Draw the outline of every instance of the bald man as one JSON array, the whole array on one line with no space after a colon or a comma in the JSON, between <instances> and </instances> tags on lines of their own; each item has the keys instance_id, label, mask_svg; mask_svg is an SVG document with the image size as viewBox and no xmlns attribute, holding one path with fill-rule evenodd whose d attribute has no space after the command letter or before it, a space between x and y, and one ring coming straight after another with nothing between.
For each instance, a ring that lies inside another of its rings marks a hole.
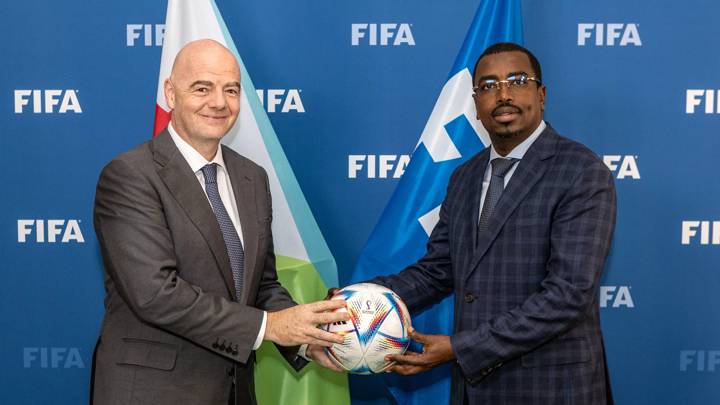
<instances>
[{"instance_id":1,"label":"bald man","mask_svg":"<svg viewBox=\"0 0 720 405\"><path fill-rule=\"evenodd\" d=\"M164 94L173 114L169 127L155 138L112 160L102 171L96 190L94 223L103 258L105 273L105 316L95 353L91 401L97 404L147 404L160 405L255 404L253 377L254 352L264 339L276 343L290 364L298 370L307 362L297 357L298 345L311 344L318 363L328 364L319 347L343 341L341 337L319 330L314 325L345 320L347 314L327 312L345 304L339 301L327 301L297 306L277 279L271 229L271 198L265 170L219 143L237 121L240 105L240 69L234 56L223 45L207 39L188 43L177 55L170 77L164 83Z\"/></svg>"}]
</instances>

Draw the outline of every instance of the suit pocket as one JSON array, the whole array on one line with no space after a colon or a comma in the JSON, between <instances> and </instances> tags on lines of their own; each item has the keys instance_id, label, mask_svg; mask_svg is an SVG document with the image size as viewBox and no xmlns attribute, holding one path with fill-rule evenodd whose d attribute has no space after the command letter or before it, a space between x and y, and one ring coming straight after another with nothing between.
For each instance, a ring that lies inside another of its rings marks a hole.
<instances>
[{"instance_id":1,"label":"suit pocket","mask_svg":"<svg viewBox=\"0 0 720 405\"><path fill-rule=\"evenodd\" d=\"M121 360L116 364L123 365L130 365L146 367L160 370L169 371L174 369L178 350L176 345L166 343L134 338L123 338L123 344Z\"/></svg>"},{"instance_id":2,"label":"suit pocket","mask_svg":"<svg viewBox=\"0 0 720 405\"><path fill-rule=\"evenodd\" d=\"M573 364L586 362L590 360L589 344L584 337L566 339L554 340L521 357L521 365L528 368L547 366Z\"/></svg>"}]
</instances>

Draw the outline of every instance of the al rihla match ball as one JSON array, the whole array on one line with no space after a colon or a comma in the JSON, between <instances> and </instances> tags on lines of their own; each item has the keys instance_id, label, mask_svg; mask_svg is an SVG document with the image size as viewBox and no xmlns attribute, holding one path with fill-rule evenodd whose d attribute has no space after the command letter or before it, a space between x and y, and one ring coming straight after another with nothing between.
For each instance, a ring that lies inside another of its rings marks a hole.
<instances>
[{"instance_id":1,"label":"al rihla match ball","mask_svg":"<svg viewBox=\"0 0 720 405\"><path fill-rule=\"evenodd\" d=\"M370 283L361 283L348 286L337 292L331 299L346 299L346 307L335 310L350 313L350 320L324 325L325 330L344 336L343 344L335 344L326 350L331 360L341 368L351 373L360 374L381 373L392 364L384 359L387 354L403 354L411 343L407 332L411 325L411 320L405 304L393 291L379 285Z\"/></svg>"}]
</instances>

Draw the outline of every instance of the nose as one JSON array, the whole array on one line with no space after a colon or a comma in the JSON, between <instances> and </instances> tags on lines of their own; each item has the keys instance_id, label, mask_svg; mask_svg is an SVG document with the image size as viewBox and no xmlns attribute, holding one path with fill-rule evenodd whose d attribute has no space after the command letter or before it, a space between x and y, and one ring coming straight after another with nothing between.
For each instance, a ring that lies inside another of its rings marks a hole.
<instances>
[{"instance_id":1,"label":"nose","mask_svg":"<svg viewBox=\"0 0 720 405\"><path fill-rule=\"evenodd\" d=\"M502 104L512 101L512 92L509 83L502 83L501 81L499 88L496 93L497 103Z\"/></svg>"},{"instance_id":2,"label":"nose","mask_svg":"<svg viewBox=\"0 0 720 405\"><path fill-rule=\"evenodd\" d=\"M225 108L227 104L226 95L222 88L215 88L210 95L208 101L208 107L216 109L220 109L220 110Z\"/></svg>"}]
</instances>

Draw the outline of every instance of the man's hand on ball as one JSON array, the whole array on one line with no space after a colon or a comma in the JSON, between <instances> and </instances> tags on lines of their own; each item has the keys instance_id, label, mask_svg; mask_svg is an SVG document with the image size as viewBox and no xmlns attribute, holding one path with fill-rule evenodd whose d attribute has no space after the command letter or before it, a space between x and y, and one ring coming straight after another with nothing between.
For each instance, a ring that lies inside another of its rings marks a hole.
<instances>
[{"instance_id":1,"label":"man's hand on ball","mask_svg":"<svg viewBox=\"0 0 720 405\"><path fill-rule=\"evenodd\" d=\"M344 308L346 304L344 300L326 300L307 304L299 305L275 312L268 312L264 340L268 340L283 346L291 346L307 344L329 347L334 343L343 343L343 337L317 328L317 325L349 320L349 315L345 312L328 312L340 308Z\"/></svg>"},{"instance_id":2,"label":"man's hand on ball","mask_svg":"<svg viewBox=\"0 0 720 405\"><path fill-rule=\"evenodd\" d=\"M396 362L386 370L388 372L395 372L404 375L411 375L426 371L456 358L452 350L450 337L446 335L426 335L411 329L408 336L413 340L423 345L423 349L422 353L408 351L404 354L390 355L386 356L386 360Z\"/></svg>"},{"instance_id":3,"label":"man's hand on ball","mask_svg":"<svg viewBox=\"0 0 720 405\"><path fill-rule=\"evenodd\" d=\"M344 370L339 367L330 359L323 346L313 345L308 345L306 353L306 356L313 361L323 367L327 368L336 372L344 372Z\"/></svg>"}]
</instances>

